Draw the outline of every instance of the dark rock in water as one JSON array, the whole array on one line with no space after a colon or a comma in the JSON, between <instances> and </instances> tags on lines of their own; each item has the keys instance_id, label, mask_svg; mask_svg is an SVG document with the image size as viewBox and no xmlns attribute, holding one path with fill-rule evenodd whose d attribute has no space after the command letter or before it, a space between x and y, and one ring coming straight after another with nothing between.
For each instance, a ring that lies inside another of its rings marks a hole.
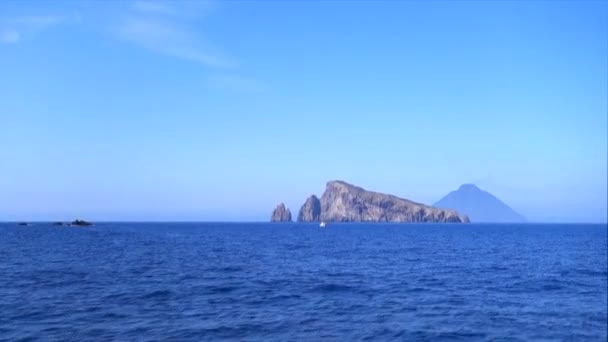
<instances>
[{"instance_id":1,"label":"dark rock in water","mask_svg":"<svg viewBox=\"0 0 608 342\"><path fill-rule=\"evenodd\" d=\"M433 205L436 207L453 209L468 216L472 222L501 223L509 223L524 222L525 220L523 216L516 212L502 201L491 194L483 190L472 184L464 184L457 190L451 192Z\"/></svg>"},{"instance_id":2,"label":"dark rock in water","mask_svg":"<svg viewBox=\"0 0 608 342\"><path fill-rule=\"evenodd\" d=\"M271 218L271 222L291 222L292 218L290 210L285 207L284 203L280 203L274 210L272 213Z\"/></svg>"},{"instance_id":3,"label":"dark rock in water","mask_svg":"<svg viewBox=\"0 0 608 342\"><path fill-rule=\"evenodd\" d=\"M90 222L89 222L82 220L77 219L77 220L72 221L71 224L73 226L79 226L81 227L90 226L94 225Z\"/></svg>"},{"instance_id":4,"label":"dark rock in water","mask_svg":"<svg viewBox=\"0 0 608 342\"><path fill-rule=\"evenodd\" d=\"M17 223L17 226L31 226L31 224L26 222L21 222Z\"/></svg>"},{"instance_id":5,"label":"dark rock in water","mask_svg":"<svg viewBox=\"0 0 608 342\"><path fill-rule=\"evenodd\" d=\"M52 224L55 226L64 226L67 224L63 222L56 222Z\"/></svg>"},{"instance_id":6,"label":"dark rock in water","mask_svg":"<svg viewBox=\"0 0 608 342\"><path fill-rule=\"evenodd\" d=\"M326 189L320 199L320 221L329 222L428 222L465 223L469 222L468 217L460 215L456 211L436 208L391 195L369 191L342 181L331 181L327 183ZM310 215L305 218L313 217Z\"/></svg>"},{"instance_id":7,"label":"dark rock in water","mask_svg":"<svg viewBox=\"0 0 608 342\"><path fill-rule=\"evenodd\" d=\"M318 197L312 194L306 201L300 210L297 218L298 222L316 222L320 221L321 213L321 203Z\"/></svg>"}]
</instances>

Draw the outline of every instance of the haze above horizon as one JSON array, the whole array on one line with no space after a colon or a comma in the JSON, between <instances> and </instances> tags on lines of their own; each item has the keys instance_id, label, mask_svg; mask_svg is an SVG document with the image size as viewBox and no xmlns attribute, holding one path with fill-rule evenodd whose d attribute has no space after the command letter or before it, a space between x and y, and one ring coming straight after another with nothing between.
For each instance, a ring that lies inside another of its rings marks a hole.
<instances>
[{"instance_id":1,"label":"haze above horizon","mask_svg":"<svg viewBox=\"0 0 608 342\"><path fill-rule=\"evenodd\" d=\"M310 194L322 195L326 181L340 179L369 190L388 193L430 205L465 183L473 183L499 198L532 222L607 222L607 185L608 3L601 1L428 1L347 2L209 1L2 1L0 7L0 221L86 219L112 221L266 221L276 204L283 201L295 214Z\"/></svg>"}]
</instances>

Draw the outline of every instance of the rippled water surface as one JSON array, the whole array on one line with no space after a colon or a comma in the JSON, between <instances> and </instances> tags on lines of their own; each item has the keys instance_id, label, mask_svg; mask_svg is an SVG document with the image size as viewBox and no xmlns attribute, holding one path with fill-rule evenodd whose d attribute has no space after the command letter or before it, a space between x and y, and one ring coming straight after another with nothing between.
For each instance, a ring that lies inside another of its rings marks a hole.
<instances>
[{"instance_id":1,"label":"rippled water surface","mask_svg":"<svg viewBox=\"0 0 608 342\"><path fill-rule=\"evenodd\" d=\"M107 223L88 228L55 227L45 223L22 228L8 222L0 225L0 340L172 340L356 340L564 340L607 340L607 229L605 225L405 225L333 224L322 230L316 225L280 224L131 224Z\"/></svg>"}]
</instances>

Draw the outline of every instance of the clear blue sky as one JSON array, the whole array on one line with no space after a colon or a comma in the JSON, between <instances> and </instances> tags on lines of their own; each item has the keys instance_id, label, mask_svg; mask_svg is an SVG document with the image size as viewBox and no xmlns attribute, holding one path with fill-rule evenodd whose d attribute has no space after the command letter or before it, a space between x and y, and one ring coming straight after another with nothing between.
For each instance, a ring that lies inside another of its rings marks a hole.
<instances>
[{"instance_id":1,"label":"clear blue sky","mask_svg":"<svg viewBox=\"0 0 608 342\"><path fill-rule=\"evenodd\" d=\"M143 1L10 1L0 1L0 220L50 220L80 217L97 220L267 220L273 207L283 200L295 214L310 193L321 194L327 180L340 179L374 190L383 191L431 204L463 183L475 183L499 197L532 221L606 221L607 193L607 117L608 3L601 1L383 1L287 1L165 2Z\"/></svg>"}]
</instances>

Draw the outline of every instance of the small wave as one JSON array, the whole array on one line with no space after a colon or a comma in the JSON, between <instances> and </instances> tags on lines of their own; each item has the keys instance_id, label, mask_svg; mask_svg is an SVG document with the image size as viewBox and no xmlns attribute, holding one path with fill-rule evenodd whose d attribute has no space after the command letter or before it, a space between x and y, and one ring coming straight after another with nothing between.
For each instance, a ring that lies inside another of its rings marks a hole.
<instances>
[{"instance_id":1,"label":"small wave","mask_svg":"<svg viewBox=\"0 0 608 342\"><path fill-rule=\"evenodd\" d=\"M85 308L81 311L88 314L97 312L103 309L99 306L89 306Z\"/></svg>"},{"instance_id":2,"label":"small wave","mask_svg":"<svg viewBox=\"0 0 608 342\"><path fill-rule=\"evenodd\" d=\"M121 301L126 299L130 296L129 295L128 293L121 292L123 293L114 293L107 295L102 299L105 301L110 301L117 300Z\"/></svg>"},{"instance_id":3,"label":"small wave","mask_svg":"<svg viewBox=\"0 0 608 342\"><path fill-rule=\"evenodd\" d=\"M291 251L295 250L306 249L311 247L310 245L300 244L287 244L283 246L285 247L285 248Z\"/></svg>"},{"instance_id":4,"label":"small wave","mask_svg":"<svg viewBox=\"0 0 608 342\"><path fill-rule=\"evenodd\" d=\"M400 260L407 262L419 262L423 260L420 258L403 258Z\"/></svg>"},{"instance_id":5,"label":"small wave","mask_svg":"<svg viewBox=\"0 0 608 342\"><path fill-rule=\"evenodd\" d=\"M344 272L330 272L323 274L328 277L340 277L359 278L363 276L361 275L356 273Z\"/></svg>"},{"instance_id":6,"label":"small wave","mask_svg":"<svg viewBox=\"0 0 608 342\"><path fill-rule=\"evenodd\" d=\"M236 326L229 326L223 325L215 327L204 329L200 332L207 334L215 335L216 337L229 338L238 338L252 335L261 332L265 330L263 325L257 324L243 324Z\"/></svg>"},{"instance_id":7,"label":"small wave","mask_svg":"<svg viewBox=\"0 0 608 342\"><path fill-rule=\"evenodd\" d=\"M110 312L109 313L105 313L102 317L102 318L107 319L123 319L128 317L127 315L123 314L116 313Z\"/></svg>"},{"instance_id":8,"label":"small wave","mask_svg":"<svg viewBox=\"0 0 608 342\"><path fill-rule=\"evenodd\" d=\"M495 288L500 292L507 293L539 293L553 291L557 291L565 289L568 283L566 282L554 279L548 279L544 280L540 280L518 281L506 285L502 287Z\"/></svg>"},{"instance_id":9,"label":"small wave","mask_svg":"<svg viewBox=\"0 0 608 342\"><path fill-rule=\"evenodd\" d=\"M350 292L354 290L354 288L346 285L329 283L330 284L325 284L317 286L316 286L311 290L314 292Z\"/></svg>"},{"instance_id":10,"label":"small wave","mask_svg":"<svg viewBox=\"0 0 608 342\"><path fill-rule=\"evenodd\" d=\"M508 267L502 266L494 265L489 268L489 271L508 271L509 269Z\"/></svg>"},{"instance_id":11,"label":"small wave","mask_svg":"<svg viewBox=\"0 0 608 342\"><path fill-rule=\"evenodd\" d=\"M167 299L172 296L172 292L168 290L157 290L150 293L146 294L142 296L142 299Z\"/></svg>"},{"instance_id":12,"label":"small wave","mask_svg":"<svg viewBox=\"0 0 608 342\"><path fill-rule=\"evenodd\" d=\"M47 327L41 331L47 334L51 334L55 333L60 332L64 329L63 328L54 326L50 327Z\"/></svg>"},{"instance_id":13,"label":"small wave","mask_svg":"<svg viewBox=\"0 0 608 342\"><path fill-rule=\"evenodd\" d=\"M306 318L297 323L304 326L309 325L313 323L317 322L320 320L317 318Z\"/></svg>"},{"instance_id":14,"label":"small wave","mask_svg":"<svg viewBox=\"0 0 608 342\"><path fill-rule=\"evenodd\" d=\"M590 270L580 269L576 269L571 271L572 272L581 275L590 276L594 277L595 276L604 277L608 276L608 271L600 271ZM570 273L569 271L566 271L565 274L566 275Z\"/></svg>"},{"instance_id":15,"label":"small wave","mask_svg":"<svg viewBox=\"0 0 608 342\"><path fill-rule=\"evenodd\" d=\"M186 281L193 280L197 279L197 277L191 274L185 274L180 277L180 281Z\"/></svg>"},{"instance_id":16,"label":"small wave","mask_svg":"<svg viewBox=\"0 0 608 342\"><path fill-rule=\"evenodd\" d=\"M292 299L300 299L301 297L302 296L295 294L291 294L293 295L277 295L269 298L268 300L271 301L282 301Z\"/></svg>"},{"instance_id":17,"label":"small wave","mask_svg":"<svg viewBox=\"0 0 608 342\"><path fill-rule=\"evenodd\" d=\"M212 286L208 288L209 292L214 293L227 293L235 291L238 288L234 286Z\"/></svg>"},{"instance_id":18,"label":"small wave","mask_svg":"<svg viewBox=\"0 0 608 342\"><path fill-rule=\"evenodd\" d=\"M153 269L153 267L149 265L143 265L135 267L132 271L134 275L142 275Z\"/></svg>"},{"instance_id":19,"label":"small wave","mask_svg":"<svg viewBox=\"0 0 608 342\"><path fill-rule=\"evenodd\" d=\"M450 332L443 332L438 334L437 338L440 340L456 340L469 341L472 339L481 339L485 338L488 334L478 332L470 331L452 331Z\"/></svg>"},{"instance_id":20,"label":"small wave","mask_svg":"<svg viewBox=\"0 0 608 342\"><path fill-rule=\"evenodd\" d=\"M541 287L541 289L544 291L552 291L559 290L564 289L562 288L564 287L557 284L546 284Z\"/></svg>"},{"instance_id":21,"label":"small wave","mask_svg":"<svg viewBox=\"0 0 608 342\"><path fill-rule=\"evenodd\" d=\"M217 267L212 269L213 271L218 272L224 272L228 273L235 272L240 272L244 270L243 267L237 266L227 266L223 267Z\"/></svg>"},{"instance_id":22,"label":"small wave","mask_svg":"<svg viewBox=\"0 0 608 342\"><path fill-rule=\"evenodd\" d=\"M12 319L17 320L40 320L48 317L48 315L46 311L42 310L33 310L31 311L18 313L17 315L12 317Z\"/></svg>"}]
</instances>

